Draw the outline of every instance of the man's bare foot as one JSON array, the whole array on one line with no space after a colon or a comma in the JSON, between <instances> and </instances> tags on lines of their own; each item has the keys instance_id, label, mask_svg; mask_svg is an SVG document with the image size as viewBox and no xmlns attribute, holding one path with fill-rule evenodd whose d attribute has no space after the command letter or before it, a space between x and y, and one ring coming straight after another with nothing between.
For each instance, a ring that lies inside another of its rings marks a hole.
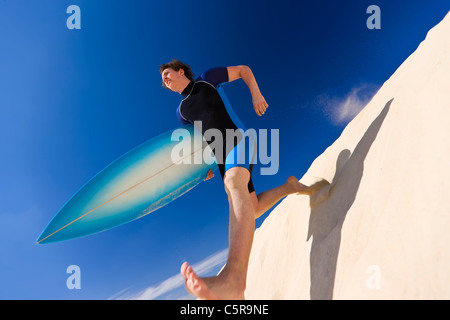
<instances>
[{"instance_id":1,"label":"man's bare foot","mask_svg":"<svg viewBox=\"0 0 450 320\"><path fill-rule=\"evenodd\" d=\"M310 194L306 191L308 191L308 186L304 185L298 181L296 177L295 176L291 176L287 179L286 184L291 190L290 194L291 193L302 194Z\"/></svg>"},{"instance_id":2,"label":"man's bare foot","mask_svg":"<svg viewBox=\"0 0 450 320\"><path fill-rule=\"evenodd\" d=\"M195 273L190 265L186 262L184 262L180 270L182 275L185 280L185 286L187 291L191 294L201 299L211 300L228 299L244 299L244 294L245 284L241 285L235 281L230 281L231 277L227 276L227 272L221 272L218 276L201 278Z\"/></svg>"},{"instance_id":3,"label":"man's bare foot","mask_svg":"<svg viewBox=\"0 0 450 320\"><path fill-rule=\"evenodd\" d=\"M181 273L185 281L185 285L186 289L190 294L202 299L212 300L215 299L211 291L206 285L206 283L195 273L190 265L186 262L184 262L181 267Z\"/></svg>"},{"instance_id":4,"label":"man's bare foot","mask_svg":"<svg viewBox=\"0 0 450 320\"><path fill-rule=\"evenodd\" d=\"M320 194L320 198L326 198L328 195L330 188L330 184L327 180L323 179L322 179L309 186L306 193L312 197L317 198L317 195ZM319 199L315 199L316 202Z\"/></svg>"}]
</instances>

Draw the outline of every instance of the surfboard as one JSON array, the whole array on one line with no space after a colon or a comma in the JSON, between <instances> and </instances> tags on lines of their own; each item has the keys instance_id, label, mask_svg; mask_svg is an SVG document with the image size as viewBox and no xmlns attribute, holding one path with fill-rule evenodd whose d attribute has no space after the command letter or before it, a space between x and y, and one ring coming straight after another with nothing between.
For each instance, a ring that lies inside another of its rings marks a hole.
<instances>
[{"instance_id":1,"label":"surfboard","mask_svg":"<svg viewBox=\"0 0 450 320\"><path fill-rule=\"evenodd\" d=\"M194 126L190 124L164 133L136 147L106 167L85 184L60 210L49 223L37 240L38 244L48 243L72 239L93 234L119 226L142 217L164 206L192 189L205 179L208 171L217 169L217 164L211 149Z\"/></svg>"}]
</instances>

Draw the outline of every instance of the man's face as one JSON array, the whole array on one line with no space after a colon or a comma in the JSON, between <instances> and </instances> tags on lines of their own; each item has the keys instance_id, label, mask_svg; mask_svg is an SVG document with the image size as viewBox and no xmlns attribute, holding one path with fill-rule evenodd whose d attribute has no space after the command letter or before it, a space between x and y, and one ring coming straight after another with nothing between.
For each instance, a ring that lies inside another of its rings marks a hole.
<instances>
[{"instance_id":1,"label":"man's face","mask_svg":"<svg viewBox=\"0 0 450 320\"><path fill-rule=\"evenodd\" d=\"M185 78L183 69L176 71L171 68L164 69L161 75L162 76L162 80L165 86L172 91L179 92L180 92L180 86L182 86L183 85L182 80Z\"/></svg>"}]
</instances>

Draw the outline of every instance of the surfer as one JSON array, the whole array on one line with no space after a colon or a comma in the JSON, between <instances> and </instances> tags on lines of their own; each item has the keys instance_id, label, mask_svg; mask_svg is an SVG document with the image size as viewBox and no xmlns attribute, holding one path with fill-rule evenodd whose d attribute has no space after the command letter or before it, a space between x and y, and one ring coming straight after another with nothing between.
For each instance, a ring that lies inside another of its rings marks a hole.
<instances>
[{"instance_id":1,"label":"surfer","mask_svg":"<svg viewBox=\"0 0 450 320\"><path fill-rule=\"evenodd\" d=\"M294 193L308 194L308 187L300 183L295 176L290 176L284 184L256 195L251 176L253 162L248 154L254 154L255 143L244 144L244 137L233 138L232 153L224 140L223 144L223 158L219 160L216 153L217 163L223 180L229 203L229 246L228 259L225 267L217 276L209 277L199 277L188 263L184 262L181 268L181 273L185 280L185 285L188 292L202 299L244 299L249 258L252 245L255 225L254 221L285 196ZM245 133L245 129L237 116L231 117L222 97L219 93L222 84L240 79L244 81L250 90L254 110L258 116L264 115L269 105L261 93L255 78L250 68L244 65L214 68L208 70L195 80L190 66L178 60L174 60L160 66L163 87L177 93L181 94L183 98L176 112L178 118L182 124L190 123L195 124L200 122L202 134L209 129L216 129L223 133L223 139L227 140L226 129L231 129ZM241 152L246 152L245 163L236 160ZM214 175L210 169L205 180L212 178Z\"/></svg>"}]
</instances>

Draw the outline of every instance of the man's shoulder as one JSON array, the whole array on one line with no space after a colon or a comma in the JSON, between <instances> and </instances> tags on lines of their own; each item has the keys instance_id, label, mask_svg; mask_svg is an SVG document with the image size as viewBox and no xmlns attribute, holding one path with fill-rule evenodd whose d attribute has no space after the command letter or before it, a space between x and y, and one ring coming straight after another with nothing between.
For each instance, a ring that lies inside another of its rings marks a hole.
<instances>
[{"instance_id":1,"label":"man's shoulder","mask_svg":"<svg viewBox=\"0 0 450 320\"><path fill-rule=\"evenodd\" d=\"M202 73L197 79L197 81L205 81L211 84L215 87L216 87L222 83L227 82L228 82L228 71L226 67L216 67L209 69Z\"/></svg>"}]
</instances>

